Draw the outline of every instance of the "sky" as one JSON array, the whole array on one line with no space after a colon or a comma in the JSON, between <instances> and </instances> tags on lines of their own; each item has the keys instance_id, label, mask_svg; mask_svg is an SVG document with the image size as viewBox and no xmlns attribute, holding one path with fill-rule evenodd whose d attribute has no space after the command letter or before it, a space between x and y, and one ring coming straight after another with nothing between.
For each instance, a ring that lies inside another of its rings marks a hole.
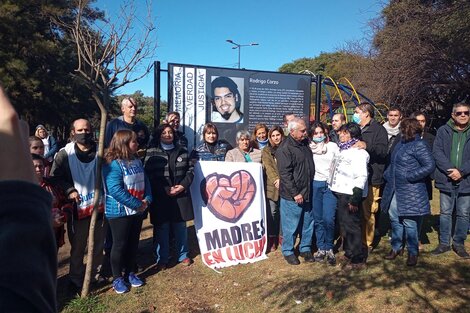
<instances>
[{"instance_id":1,"label":"sky","mask_svg":"<svg viewBox=\"0 0 470 313\"><path fill-rule=\"evenodd\" d=\"M238 50L225 40L229 39L239 44L259 43L257 46L241 47L241 67L252 70L277 71L282 65L304 57L316 57L322 52L333 52L345 46L347 42L365 38L369 32L368 22L372 19L378 17L382 8L382 1L374 0L329 0L324 1L312 0L238 0L234 1L186 0L153 0L151 4L152 19L156 28L155 34L158 46L155 52L155 61L161 61L161 69L167 69L167 63L177 63L232 68L238 68ZM119 90L117 94L130 94L140 89L146 96L153 96L153 71L137 82L125 86ZM122 0L98 0L95 5L106 13L111 20L118 18L120 7L127 2ZM135 0L136 7L143 20L147 11L144 0ZM166 100L167 79L166 73L162 73L162 100Z\"/></svg>"}]
</instances>

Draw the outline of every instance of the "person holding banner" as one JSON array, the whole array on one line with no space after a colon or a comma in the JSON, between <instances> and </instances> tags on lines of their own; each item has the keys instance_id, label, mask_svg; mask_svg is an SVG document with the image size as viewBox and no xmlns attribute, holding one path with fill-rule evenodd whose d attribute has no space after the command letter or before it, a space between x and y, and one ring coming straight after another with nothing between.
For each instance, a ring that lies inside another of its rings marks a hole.
<instances>
[{"instance_id":1,"label":"person holding banner","mask_svg":"<svg viewBox=\"0 0 470 313\"><path fill-rule=\"evenodd\" d=\"M281 222L283 237L282 248L282 252L287 263L291 265L297 265L301 263L294 253L294 248L295 240L298 234L300 235L299 251L305 262L314 262L314 258L311 252L311 246L313 231L313 216L311 190L311 185L314 178L315 168L312 152L308 146L307 137L307 129L305 121L299 118L295 118L288 123L289 136L282 143L277 150L275 154L280 178L281 216Z\"/></svg>"},{"instance_id":2,"label":"person holding banner","mask_svg":"<svg viewBox=\"0 0 470 313\"><path fill-rule=\"evenodd\" d=\"M226 156L225 161L230 162L254 162L261 163L261 150L252 147L251 137L249 132L246 130L239 130L236 135L236 142L238 147L231 150L227 152Z\"/></svg>"},{"instance_id":3,"label":"person holding banner","mask_svg":"<svg viewBox=\"0 0 470 313\"><path fill-rule=\"evenodd\" d=\"M209 122L204 125L202 137L203 141L200 145L193 150L191 154L191 160L193 161L193 165L197 161L224 161L227 151L231 150L232 146L228 142L224 140L218 140L219 135L216 125Z\"/></svg>"},{"instance_id":4,"label":"person holding banner","mask_svg":"<svg viewBox=\"0 0 470 313\"><path fill-rule=\"evenodd\" d=\"M162 124L157 129L145 159L145 171L149 178L152 191L152 196L155 201L149 206L150 220L154 227L154 238L157 268L163 269L167 267L170 257L170 229L174 234L177 257L177 261L188 267L192 262L188 255L189 251L187 240L186 222L194 218L189 191L194 175L193 166L186 148L175 143L175 130L168 124Z\"/></svg>"},{"instance_id":5,"label":"person holding banner","mask_svg":"<svg viewBox=\"0 0 470 313\"><path fill-rule=\"evenodd\" d=\"M285 139L283 129L279 126L273 126L268 133L269 143L262 151L262 162L266 177L266 196L269 204L270 214L267 214L267 222L268 238L267 251L272 252L276 250L281 241L280 232L280 214L279 191L280 180L275 153L281 142Z\"/></svg>"}]
</instances>

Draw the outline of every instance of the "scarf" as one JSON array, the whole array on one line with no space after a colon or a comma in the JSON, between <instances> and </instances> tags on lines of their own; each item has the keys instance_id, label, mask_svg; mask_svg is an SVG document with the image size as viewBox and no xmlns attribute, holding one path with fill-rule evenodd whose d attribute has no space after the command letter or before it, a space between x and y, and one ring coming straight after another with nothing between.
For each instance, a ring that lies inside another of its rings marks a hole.
<instances>
[{"instance_id":1,"label":"scarf","mask_svg":"<svg viewBox=\"0 0 470 313\"><path fill-rule=\"evenodd\" d=\"M340 149L340 151L346 150L348 149L358 142L359 140L355 138L352 139L348 141L343 143L341 142L338 144Z\"/></svg>"},{"instance_id":2,"label":"scarf","mask_svg":"<svg viewBox=\"0 0 470 313\"><path fill-rule=\"evenodd\" d=\"M327 151L327 146L325 143L325 142L316 143L312 141L313 142L310 142L309 146L313 154L322 155L320 154L325 154Z\"/></svg>"},{"instance_id":3,"label":"scarf","mask_svg":"<svg viewBox=\"0 0 470 313\"><path fill-rule=\"evenodd\" d=\"M390 126L389 122L387 122L383 124L383 126L386 130L388 134L388 139L389 139L394 136L397 136L399 134L400 130L400 122L396 125L398 126L392 127Z\"/></svg>"},{"instance_id":4,"label":"scarf","mask_svg":"<svg viewBox=\"0 0 470 313\"><path fill-rule=\"evenodd\" d=\"M173 143L171 144L167 144L161 143L161 145L162 149L166 151L174 149L174 147L175 147Z\"/></svg>"},{"instance_id":5,"label":"scarf","mask_svg":"<svg viewBox=\"0 0 470 313\"><path fill-rule=\"evenodd\" d=\"M258 139L257 140L258 143L259 149L263 149L268 143L269 141L270 140L266 139L262 141Z\"/></svg>"}]
</instances>

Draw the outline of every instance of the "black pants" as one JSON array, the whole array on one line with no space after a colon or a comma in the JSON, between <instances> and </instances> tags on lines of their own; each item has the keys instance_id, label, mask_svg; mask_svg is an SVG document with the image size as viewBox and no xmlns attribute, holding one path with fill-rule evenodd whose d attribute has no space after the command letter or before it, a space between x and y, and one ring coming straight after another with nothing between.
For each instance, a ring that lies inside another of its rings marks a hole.
<instances>
[{"instance_id":1,"label":"black pants","mask_svg":"<svg viewBox=\"0 0 470 313\"><path fill-rule=\"evenodd\" d=\"M334 193L338 199L337 207L338 209L338 218L340 227L344 241L343 248L347 257L351 259L352 263L360 263L365 261L362 244L362 232L361 228L362 222L362 210L360 206L356 212L349 211L348 205L351 195L349 195L338 193Z\"/></svg>"},{"instance_id":2,"label":"black pants","mask_svg":"<svg viewBox=\"0 0 470 313\"><path fill-rule=\"evenodd\" d=\"M114 280L122 276L122 269L124 269L126 276L133 271L138 248L139 240L143 219L141 214L109 219L109 226L112 232L113 244L111 250L111 267Z\"/></svg>"}]
</instances>

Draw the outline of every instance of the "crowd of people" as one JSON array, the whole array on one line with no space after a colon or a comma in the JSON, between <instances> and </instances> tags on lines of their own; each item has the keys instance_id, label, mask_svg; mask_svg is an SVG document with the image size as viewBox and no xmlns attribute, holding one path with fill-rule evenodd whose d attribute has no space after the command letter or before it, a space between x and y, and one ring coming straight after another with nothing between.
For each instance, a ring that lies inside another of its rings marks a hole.
<instances>
[{"instance_id":1,"label":"crowd of people","mask_svg":"<svg viewBox=\"0 0 470 313\"><path fill-rule=\"evenodd\" d=\"M143 219L149 214L153 230L154 253L158 270L165 270L172 261L189 267L193 262L189 254L186 223L194 218L189 189L194 176L193 169L196 161L256 162L261 164L265 173L267 248L268 253L280 248L287 264L300 265L299 255L305 262L323 262L336 266L339 246L345 253L339 257L346 270L364 269L368 256L377 244L379 222L387 216L390 222L391 249L384 259L393 260L408 250L407 266L415 266L419 259L421 226L425 217L430 214L430 199L432 195L432 179L440 193L439 245L431 253L437 255L453 249L459 257L470 258L464 245L469 227L470 195L470 142L469 105L461 102L453 106L451 119L438 130L435 138L427 130L426 114L418 112L404 119L399 108L389 108L387 122L383 125L375 120L375 107L368 103L358 104L350 123L342 112L332 115L331 127L317 120L309 127L305 120L292 114L285 114L283 125L257 124L252 131L239 130L235 137L236 146L232 147L225 137L220 139L216 123L205 123L201 143L189 152L187 139L180 130L180 115L176 112L169 112L165 120L151 136L146 125L137 119L137 106L133 98L125 98L120 105L123 115L109 122L106 131L106 151L102 173L104 195L99 205L99 216L95 228L95 253L92 276L99 280L103 277L112 277L114 290L120 294L145 284L137 275L136 256ZM71 245L69 278L72 289L78 290L82 287L85 268L83 263L95 195L97 148L89 121L77 118L71 126L71 142L59 151L53 138L42 125L37 126L35 136L30 137L30 146L37 180L53 197L52 218L58 248L64 243L64 227ZM455 231L452 237L452 213L456 214Z\"/></svg>"}]
</instances>

